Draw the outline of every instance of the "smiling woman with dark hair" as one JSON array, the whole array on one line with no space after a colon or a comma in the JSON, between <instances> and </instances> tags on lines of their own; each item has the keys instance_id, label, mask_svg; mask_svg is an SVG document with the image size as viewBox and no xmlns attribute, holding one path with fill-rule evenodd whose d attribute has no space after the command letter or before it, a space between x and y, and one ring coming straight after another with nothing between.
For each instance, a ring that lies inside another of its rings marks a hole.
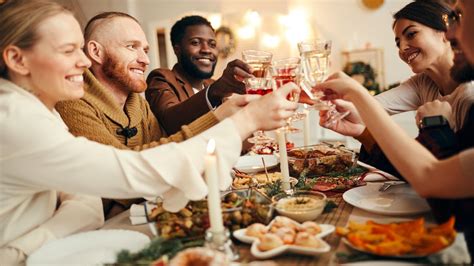
<instances>
[{"instance_id":1,"label":"smiling woman with dark hair","mask_svg":"<svg viewBox=\"0 0 474 266\"><path fill-rule=\"evenodd\" d=\"M452 93L462 81L457 81L450 77L450 70L454 64L453 59L455 55L449 41L445 36L447 29L442 16L450 14L452 10L440 1L417 0L407 5L394 14L393 30L395 35L395 42L399 50L399 56L412 70L415 75L403 82L397 87L375 96L387 112L392 115L408 111L413 111L425 103L435 100ZM465 118L464 113L455 113L453 128L457 129L462 128Z\"/></svg>"}]
</instances>

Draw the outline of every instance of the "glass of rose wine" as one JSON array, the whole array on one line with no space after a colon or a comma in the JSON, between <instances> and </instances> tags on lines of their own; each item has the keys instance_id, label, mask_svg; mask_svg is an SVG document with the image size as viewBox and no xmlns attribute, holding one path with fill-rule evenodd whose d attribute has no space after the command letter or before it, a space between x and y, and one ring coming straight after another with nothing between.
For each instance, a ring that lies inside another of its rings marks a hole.
<instances>
[{"instance_id":1,"label":"glass of rose wine","mask_svg":"<svg viewBox=\"0 0 474 266\"><path fill-rule=\"evenodd\" d=\"M253 70L252 72L253 76L262 78L266 76L268 67L271 65L272 55L273 57L272 53L264 51L254 50L244 50L242 53L242 58L244 62L245 62L251 66Z\"/></svg>"},{"instance_id":2,"label":"glass of rose wine","mask_svg":"<svg viewBox=\"0 0 474 266\"><path fill-rule=\"evenodd\" d=\"M327 75L329 70L329 56L331 52L332 42L329 40L323 40L318 39L314 40L305 41L298 43L298 47L302 62L302 67L304 79L301 83L302 89L309 92L308 94L311 96L314 103L314 107L318 110L327 110L327 118L326 125L330 125L347 116L349 112L340 113L336 110L335 105L331 102L322 100L324 93L321 91L313 91L312 87L323 81Z\"/></svg>"},{"instance_id":3,"label":"glass of rose wine","mask_svg":"<svg viewBox=\"0 0 474 266\"><path fill-rule=\"evenodd\" d=\"M275 86L275 82L272 78L256 77L254 78L248 78L244 79L246 89L246 93L248 94L265 95L274 91ZM249 142L255 144L263 144L270 143L274 141L274 139L265 135L264 130L259 130L255 132L253 137L248 139Z\"/></svg>"},{"instance_id":4,"label":"glass of rose wine","mask_svg":"<svg viewBox=\"0 0 474 266\"><path fill-rule=\"evenodd\" d=\"M277 60L273 61L271 67L269 68L272 77L275 81L276 89L290 82L299 83L300 71L300 58L296 57L290 57L285 59ZM295 133L300 132L300 130L291 126L291 122L298 120L303 118L296 112L292 117L287 120L287 126L284 128L287 133ZM293 92L287 96L288 101L299 102L299 92Z\"/></svg>"}]
</instances>

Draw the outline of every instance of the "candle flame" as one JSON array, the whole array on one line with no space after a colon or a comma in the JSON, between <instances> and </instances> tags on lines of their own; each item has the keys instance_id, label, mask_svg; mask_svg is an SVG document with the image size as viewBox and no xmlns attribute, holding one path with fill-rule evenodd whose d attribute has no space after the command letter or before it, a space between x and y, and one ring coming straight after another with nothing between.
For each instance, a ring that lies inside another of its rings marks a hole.
<instances>
[{"instance_id":1,"label":"candle flame","mask_svg":"<svg viewBox=\"0 0 474 266\"><path fill-rule=\"evenodd\" d=\"M210 139L208 142L207 147L207 153L210 154L214 154L216 146L215 141L214 139Z\"/></svg>"}]
</instances>

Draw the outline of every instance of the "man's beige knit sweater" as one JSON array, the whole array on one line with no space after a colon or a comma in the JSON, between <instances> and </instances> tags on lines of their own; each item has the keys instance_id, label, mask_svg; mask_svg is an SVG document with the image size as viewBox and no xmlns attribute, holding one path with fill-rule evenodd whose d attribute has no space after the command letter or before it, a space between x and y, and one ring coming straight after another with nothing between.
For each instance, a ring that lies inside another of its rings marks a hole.
<instances>
[{"instance_id":1,"label":"man's beige knit sweater","mask_svg":"<svg viewBox=\"0 0 474 266\"><path fill-rule=\"evenodd\" d=\"M219 122L213 113L209 112L188 125L183 125L181 130L175 134L167 136L150 109L149 105L143 97L136 93L131 93L127 99L123 110L119 105L112 94L104 87L100 83L89 70L84 74L85 80L85 93L84 97L78 100L68 101L62 102L56 105L57 110L68 127L71 133L77 136L83 136L91 140L104 144L109 145L122 149L141 150L153 147L170 142L179 142L192 137L205 130L211 127ZM139 200L103 200L105 215L111 217L120 210L124 210L132 205L131 204ZM118 133L125 128L136 128L136 134L132 137L128 138L123 135Z\"/></svg>"}]
</instances>

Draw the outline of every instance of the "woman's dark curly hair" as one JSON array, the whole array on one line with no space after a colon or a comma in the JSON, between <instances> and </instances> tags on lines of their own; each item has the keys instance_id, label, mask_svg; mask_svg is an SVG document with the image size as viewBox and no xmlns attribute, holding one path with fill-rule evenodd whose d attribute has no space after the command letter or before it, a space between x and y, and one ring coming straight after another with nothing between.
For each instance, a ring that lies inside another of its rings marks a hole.
<instances>
[{"instance_id":1,"label":"woman's dark curly hair","mask_svg":"<svg viewBox=\"0 0 474 266\"><path fill-rule=\"evenodd\" d=\"M434 0L416 0L410 3L394 14L393 18L396 20L393 22L392 29L395 25L399 19L406 19L414 21L436 30L446 32L447 30L445 23L443 19L443 15L448 15L451 13L452 9L442 1Z\"/></svg>"}]
</instances>

